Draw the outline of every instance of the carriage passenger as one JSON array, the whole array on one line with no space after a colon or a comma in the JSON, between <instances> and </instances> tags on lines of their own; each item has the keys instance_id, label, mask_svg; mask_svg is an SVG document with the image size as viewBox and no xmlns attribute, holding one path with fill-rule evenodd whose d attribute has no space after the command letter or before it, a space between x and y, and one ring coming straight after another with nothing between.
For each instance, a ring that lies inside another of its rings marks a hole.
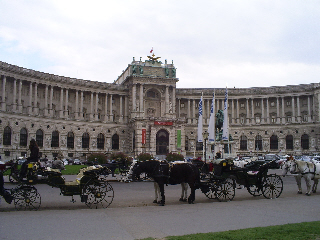
<instances>
[{"instance_id":1,"label":"carriage passenger","mask_svg":"<svg viewBox=\"0 0 320 240\"><path fill-rule=\"evenodd\" d=\"M35 140L36 139L31 139L29 147L30 153L30 157L28 157L26 161L22 164L20 174L20 179L22 179L24 178L26 174L27 168L28 163L33 162L37 162L39 158L39 148Z\"/></svg>"}]
</instances>

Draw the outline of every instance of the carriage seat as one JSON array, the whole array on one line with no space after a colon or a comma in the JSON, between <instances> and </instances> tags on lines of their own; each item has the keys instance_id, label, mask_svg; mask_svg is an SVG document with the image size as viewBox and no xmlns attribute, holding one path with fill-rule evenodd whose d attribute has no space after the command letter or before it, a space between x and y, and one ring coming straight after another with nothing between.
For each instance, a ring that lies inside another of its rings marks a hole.
<instances>
[{"instance_id":1,"label":"carriage seat","mask_svg":"<svg viewBox=\"0 0 320 240\"><path fill-rule=\"evenodd\" d=\"M80 185L81 179L84 176L85 172L93 170L100 168L100 166L91 166L84 168L80 169L80 170L75 180L73 181L69 181L65 182L65 185Z\"/></svg>"}]
</instances>

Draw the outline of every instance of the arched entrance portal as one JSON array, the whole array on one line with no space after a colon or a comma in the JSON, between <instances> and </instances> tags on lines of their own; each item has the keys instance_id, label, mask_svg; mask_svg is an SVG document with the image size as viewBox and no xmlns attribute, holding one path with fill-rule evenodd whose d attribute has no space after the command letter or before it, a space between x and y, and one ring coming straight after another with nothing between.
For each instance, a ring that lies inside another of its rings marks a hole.
<instances>
[{"instance_id":1,"label":"arched entrance portal","mask_svg":"<svg viewBox=\"0 0 320 240\"><path fill-rule=\"evenodd\" d=\"M166 130L162 129L158 131L156 137L156 154L159 155L166 155L168 153L169 149L169 134Z\"/></svg>"}]
</instances>

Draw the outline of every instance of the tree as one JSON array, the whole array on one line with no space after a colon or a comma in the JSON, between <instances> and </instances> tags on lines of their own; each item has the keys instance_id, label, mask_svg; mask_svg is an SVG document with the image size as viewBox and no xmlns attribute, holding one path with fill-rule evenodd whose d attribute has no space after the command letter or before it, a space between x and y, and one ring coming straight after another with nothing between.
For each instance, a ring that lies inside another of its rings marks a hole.
<instances>
[{"instance_id":1,"label":"tree","mask_svg":"<svg viewBox=\"0 0 320 240\"><path fill-rule=\"evenodd\" d=\"M95 163L96 161L100 164L105 164L107 161L107 159L105 155L101 153L94 153L90 155L89 156L87 160L90 163Z\"/></svg>"},{"instance_id":2,"label":"tree","mask_svg":"<svg viewBox=\"0 0 320 240\"><path fill-rule=\"evenodd\" d=\"M137 156L137 160L140 161L145 161L153 159L153 155L148 153L141 153Z\"/></svg>"},{"instance_id":3,"label":"tree","mask_svg":"<svg viewBox=\"0 0 320 240\"><path fill-rule=\"evenodd\" d=\"M171 161L184 161L184 156L181 154L173 153L171 152L166 155L166 160L170 162Z\"/></svg>"}]
</instances>

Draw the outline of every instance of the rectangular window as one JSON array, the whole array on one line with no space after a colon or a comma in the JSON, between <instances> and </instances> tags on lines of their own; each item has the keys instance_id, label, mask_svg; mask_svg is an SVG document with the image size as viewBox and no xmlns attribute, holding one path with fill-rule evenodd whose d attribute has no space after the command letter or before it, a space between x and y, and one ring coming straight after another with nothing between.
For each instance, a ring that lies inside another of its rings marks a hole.
<instances>
[{"instance_id":1,"label":"rectangular window","mask_svg":"<svg viewBox=\"0 0 320 240\"><path fill-rule=\"evenodd\" d=\"M184 102L183 104L182 102L180 105L181 108L184 108L185 106Z\"/></svg>"},{"instance_id":2,"label":"rectangular window","mask_svg":"<svg viewBox=\"0 0 320 240\"><path fill-rule=\"evenodd\" d=\"M286 119L287 122L292 122L292 117L291 116L287 116Z\"/></svg>"},{"instance_id":3,"label":"rectangular window","mask_svg":"<svg viewBox=\"0 0 320 240\"><path fill-rule=\"evenodd\" d=\"M255 106L258 107L260 107L260 102L255 102Z\"/></svg>"},{"instance_id":4,"label":"rectangular window","mask_svg":"<svg viewBox=\"0 0 320 240\"><path fill-rule=\"evenodd\" d=\"M287 101L286 104L287 106L291 106L291 101Z\"/></svg>"},{"instance_id":5,"label":"rectangular window","mask_svg":"<svg viewBox=\"0 0 320 240\"><path fill-rule=\"evenodd\" d=\"M256 124L260 124L261 120L259 116L258 116L255 118Z\"/></svg>"},{"instance_id":6,"label":"rectangular window","mask_svg":"<svg viewBox=\"0 0 320 240\"><path fill-rule=\"evenodd\" d=\"M270 104L271 107L275 107L275 102L272 101Z\"/></svg>"},{"instance_id":7,"label":"rectangular window","mask_svg":"<svg viewBox=\"0 0 320 240\"><path fill-rule=\"evenodd\" d=\"M244 103L240 103L240 108L243 109L245 108L245 104Z\"/></svg>"}]
</instances>

